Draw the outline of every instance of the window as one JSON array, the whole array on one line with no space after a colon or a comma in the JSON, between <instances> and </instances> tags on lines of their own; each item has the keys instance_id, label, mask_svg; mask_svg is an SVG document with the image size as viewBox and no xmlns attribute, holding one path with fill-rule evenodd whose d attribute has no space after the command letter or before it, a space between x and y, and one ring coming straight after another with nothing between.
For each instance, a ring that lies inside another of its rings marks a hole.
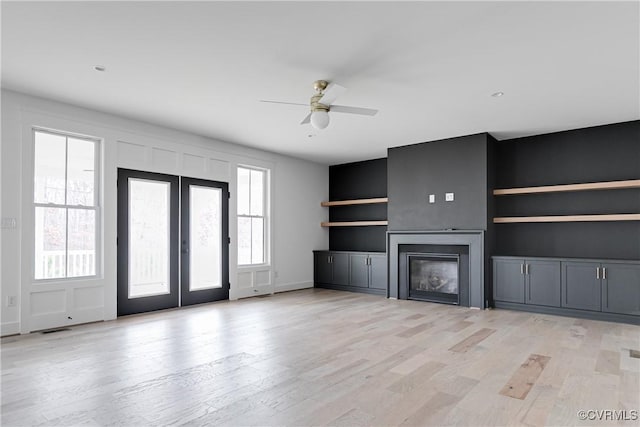
<instances>
[{"instance_id":1,"label":"window","mask_svg":"<svg viewBox=\"0 0 640 427\"><path fill-rule=\"evenodd\" d=\"M237 204L238 214L238 264L242 266L262 264L266 264L266 210L267 202L266 198L267 178L267 171L246 167L238 167L238 200Z\"/></svg>"},{"instance_id":2,"label":"window","mask_svg":"<svg viewBox=\"0 0 640 427\"><path fill-rule=\"evenodd\" d=\"M95 276L97 263L98 197L97 186L98 142L95 140L37 130L34 134L34 189L35 247L35 279L54 279L91 276Z\"/></svg>"}]
</instances>

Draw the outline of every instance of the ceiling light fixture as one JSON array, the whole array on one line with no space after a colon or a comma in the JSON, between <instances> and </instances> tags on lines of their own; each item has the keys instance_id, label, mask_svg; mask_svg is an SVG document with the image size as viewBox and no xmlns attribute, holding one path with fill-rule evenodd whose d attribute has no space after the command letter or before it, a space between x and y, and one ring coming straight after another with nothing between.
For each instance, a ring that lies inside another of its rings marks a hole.
<instances>
[{"instance_id":1,"label":"ceiling light fixture","mask_svg":"<svg viewBox=\"0 0 640 427\"><path fill-rule=\"evenodd\" d=\"M322 109L314 109L311 114L310 121L313 127L319 130L325 129L329 125L330 119L328 112L328 110Z\"/></svg>"},{"instance_id":2,"label":"ceiling light fixture","mask_svg":"<svg viewBox=\"0 0 640 427\"><path fill-rule=\"evenodd\" d=\"M321 102L325 94L325 90L328 86L328 82L324 80L319 80L314 83L315 95L311 97L311 105L310 124L316 129L320 130L324 129L329 125L330 119L328 112L329 112L329 106Z\"/></svg>"},{"instance_id":3,"label":"ceiling light fixture","mask_svg":"<svg viewBox=\"0 0 640 427\"><path fill-rule=\"evenodd\" d=\"M490 96L495 97L502 97L504 94L504 92L499 91L494 93Z\"/></svg>"},{"instance_id":4,"label":"ceiling light fixture","mask_svg":"<svg viewBox=\"0 0 640 427\"><path fill-rule=\"evenodd\" d=\"M101 65L95 65L93 68L95 71L104 72L106 71L106 67Z\"/></svg>"},{"instance_id":5,"label":"ceiling light fixture","mask_svg":"<svg viewBox=\"0 0 640 427\"><path fill-rule=\"evenodd\" d=\"M301 125L311 123L312 127L318 130L322 130L328 127L330 120L329 112L346 113L360 115L373 116L377 114L378 110L367 108L345 106L332 104L333 102L347 89L335 83L330 83L325 80L318 80L314 82L314 87L316 94L311 97L310 104L310 113L302 120ZM306 105L304 104L278 101L262 100L259 102L294 105Z\"/></svg>"}]
</instances>

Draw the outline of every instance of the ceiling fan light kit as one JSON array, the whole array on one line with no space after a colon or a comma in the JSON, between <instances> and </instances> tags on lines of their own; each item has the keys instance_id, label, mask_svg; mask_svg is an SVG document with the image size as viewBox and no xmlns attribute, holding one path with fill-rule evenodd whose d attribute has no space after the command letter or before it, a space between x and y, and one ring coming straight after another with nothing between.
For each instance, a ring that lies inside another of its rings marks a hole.
<instances>
[{"instance_id":1,"label":"ceiling fan light kit","mask_svg":"<svg viewBox=\"0 0 640 427\"><path fill-rule=\"evenodd\" d=\"M319 80L314 82L314 87L316 94L312 96L310 101L311 111L310 122L313 127L319 130L325 129L329 124L330 118L328 113L330 109L328 106L319 101L324 97L324 90L328 87L328 82L324 80Z\"/></svg>"},{"instance_id":2,"label":"ceiling fan light kit","mask_svg":"<svg viewBox=\"0 0 640 427\"><path fill-rule=\"evenodd\" d=\"M310 108L311 112L302 120L301 125L309 123L316 129L321 130L327 128L330 122L329 112L332 111L342 113L373 116L379 111L373 109L335 105L332 103L347 89L339 85L323 80L316 80L313 85L316 94L311 97L310 104ZM265 100L261 100L261 102L286 104L293 105L305 105L295 103Z\"/></svg>"},{"instance_id":3,"label":"ceiling fan light kit","mask_svg":"<svg viewBox=\"0 0 640 427\"><path fill-rule=\"evenodd\" d=\"M330 119L329 115L327 110L318 110L312 112L310 119L311 125L315 128L319 130L325 129L329 125Z\"/></svg>"}]
</instances>

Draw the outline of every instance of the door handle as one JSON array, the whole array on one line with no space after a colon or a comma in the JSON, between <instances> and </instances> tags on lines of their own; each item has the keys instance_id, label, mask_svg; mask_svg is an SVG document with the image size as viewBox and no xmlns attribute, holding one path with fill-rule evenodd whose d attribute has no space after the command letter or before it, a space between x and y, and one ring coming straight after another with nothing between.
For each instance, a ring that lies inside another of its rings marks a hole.
<instances>
[{"instance_id":1,"label":"door handle","mask_svg":"<svg viewBox=\"0 0 640 427\"><path fill-rule=\"evenodd\" d=\"M525 274L528 275L529 275L529 264L525 264Z\"/></svg>"},{"instance_id":2,"label":"door handle","mask_svg":"<svg viewBox=\"0 0 640 427\"><path fill-rule=\"evenodd\" d=\"M183 240L182 243L183 247L181 251L183 255L184 254L188 254L189 250L187 244L186 245L186 240Z\"/></svg>"},{"instance_id":3,"label":"door handle","mask_svg":"<svg viewBox=\"0 0 640 427\"><path fill-rule=\"evenodd\" d=\"M605 280L607 279L607 271L606 267L602 267L602 279Z\"/></svg>"},{"instance_id":4,"label":"door handle","mask_svg":"<svg viewBox=\"0 0 640 427\"><path fill-rule=\"evenodd\" d=\"M521 274L525 275L524 274L524 264L521 264L520 267Z\"/></svg>"},{"instance_id":5,"label":"door handle","mask_svg":"<svg viewBox=\"0 0 640 427\"><path fill-rule=\"evenodd\" d=\"M596 270L596 278L599 279L600 279L600 267L597 267Z\"/></svg>"}]
</instances>

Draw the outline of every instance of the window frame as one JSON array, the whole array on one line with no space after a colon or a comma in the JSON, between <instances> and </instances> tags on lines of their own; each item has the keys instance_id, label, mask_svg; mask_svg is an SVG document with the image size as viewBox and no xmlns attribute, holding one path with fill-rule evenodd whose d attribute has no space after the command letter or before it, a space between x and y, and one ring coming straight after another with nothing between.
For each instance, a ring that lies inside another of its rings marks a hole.
<instances>
[{"instance_id":1,"label":"window frame","mask_svg":"<svg viewBox=\"0 0 640 427\"><path fill-rule=\"evenodd\" d=\"M237 259L236 264L239 269L250 269L256 267L262 267L270 265L270 210L269 212L270 203L269 199L270 195L270 169L251 165L242 164L238 164L236 170L236 178L237 182L240 169L259 172L263 174L262 193L262 215L240 214L238 207L240 200L240 194L239 185L236 185L237 200L236 203L236 223L237 231L239 231L239 220L242 218L249 218L247 219L260 218L263 222L263 261L260 263L255 263L241 264L239 254L239 245L237 245ZM249 191L248 200L250 213L251 207L251 181L249 181ZM251 244L251 259L253 254L253 244Z\"/></svg>"},{"instance_id":2,"label":"window frame","mask_svg":"<svg viewBox=\"0 0 640 427\"><path fill-rule=\"evenodd\" d=\"M31 134L32 160L30 199L32 218L33 235L31 252L33 259L31 270L31 278L33 282L39 284L69 282L102 278L102 250L101 237L102 233L101 184L101 146L103 142L101 138L63 131L33 126ZM65 276L52 278L36 278L36 242L37 238L36 227L36 208L56 208L65 210ZM35 201L36 159L36 133L41 133L65 137L65 204L49 202L45 203ZM95 254L94 259L94 274L68 277L69 210L85 210L94 211L95 224L94 229ZM94 165L93 174L94 191L93 200L93 205L89 206L83 205L67 205L68 150L69 138L78 139L93 142Z\"/></svg>"}]
</instances>

